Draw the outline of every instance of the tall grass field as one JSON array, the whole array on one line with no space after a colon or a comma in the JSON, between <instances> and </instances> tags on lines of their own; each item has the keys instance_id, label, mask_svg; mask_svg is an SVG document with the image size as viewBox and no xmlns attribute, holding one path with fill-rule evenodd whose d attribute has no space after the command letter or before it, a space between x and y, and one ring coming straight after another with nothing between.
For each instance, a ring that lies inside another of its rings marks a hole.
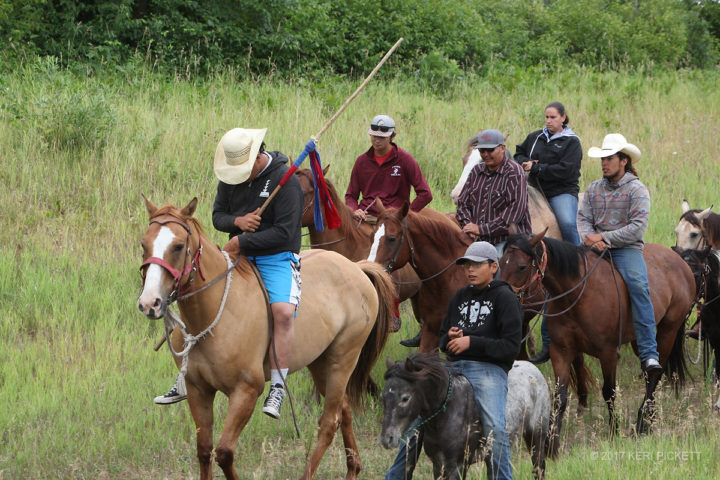
<instances>
[{"instance_id":1,"label":"tall grass field","mask_svg":"<svg viewBox=\"0 0 720 480\"><path fill-rule=\"evenodd\" d=\"M171 387L177 371L166 348L152 351L162 332L162 322L148 320L135 307L140 288L141 237L148 223L141 193L157 204L184 205L196 195L200 201L197 214L214 242L223 245L227 237L211 228L211 210L217 182L212 167L214 150L224 132L234 127L267 128L266 145L294 157L360 83L332 79L325 83L260 80L237 83L230 74L195 83L161 76L141 69L89 78L68 73L51 60L39 60L0 77L0 323L0 479L186 479L198 477L194 425L186 403L157 407L151 399ZM507 135L510 149L543 124L545 104L563 101L584 149L600 145L606 133L621 132L644 152L636 166L653 199L647 241L672 245L683 198L697 209L719 204L720 75L716 72L600 73L578 68L540 74L508 69L457 84L421 87L401 79L382 79L382 72L320 139L319 150L329 178L344 192L355 157L370 147L367 131L370 119L377 113L387 113L397 121L397 143L416 157L434 193L432 209L453 211L449 194L460 174L465 141L480 128L497 128ZM692 378L677 397L664 382L657 392L658 415L652 434L636 439L632 428L643 392L638 359L624 346L619 371L617 410L620 421L619 435L611 437L599 386L591 393L590 410L575 415L576 397L571 396L558 460L548 462L547 476L553 479L720 479L720 415L711 410L719 391L698 365L691 365ZM315 441L320 406L313 397L310 378L305 372L289 377L301 436L295 434L289 404L278 422L256 412L238 442L236 467L242 479L298 479ZM363 464L362 478L380 479L396 454L379 446L382 405L372 399L353 417ZM403 305L403 329L390 337L384 355L397 360L412 352L397 343L418 331L410 309ZM336 439L321 463L317 478L344 478L345 462L341 438ZM518 445L512 450L515 478L531 478L529 454ZM601 176L599 160L583 158L581 189ZM221 394L216 402L216 439L228 404ZM414 478L431 479L431 464L423 457ZM485 478L484 466L474 465L468 477ZM375 367L374 378L382 384L383 360ZM547 363L540 368L552 386L552 369ZM588 359L596 378L600 378L598 360ZM688 341L689 353L695 358L697 342Z\"/></svg>"}]
</instances>

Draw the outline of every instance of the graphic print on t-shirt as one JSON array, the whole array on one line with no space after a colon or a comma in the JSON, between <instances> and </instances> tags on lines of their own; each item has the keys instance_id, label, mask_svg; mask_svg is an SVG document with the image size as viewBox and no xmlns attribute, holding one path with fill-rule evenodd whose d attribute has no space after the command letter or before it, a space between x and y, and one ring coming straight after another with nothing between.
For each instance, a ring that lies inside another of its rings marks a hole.
<instances>
[{"instance_id":1,"label":"graphic print on t-shirt","mask_svg":"<svg viewBox=\"0 0 720 480\"><path fill-rule=\"evenodd\" d=\"M484 325L485 321L492 312L493 303L487 299L480 302L473 300L460 303L459 310L459 315L460 319L457 324L459 328L475 327Z\"/></svg>"}]
</instances>

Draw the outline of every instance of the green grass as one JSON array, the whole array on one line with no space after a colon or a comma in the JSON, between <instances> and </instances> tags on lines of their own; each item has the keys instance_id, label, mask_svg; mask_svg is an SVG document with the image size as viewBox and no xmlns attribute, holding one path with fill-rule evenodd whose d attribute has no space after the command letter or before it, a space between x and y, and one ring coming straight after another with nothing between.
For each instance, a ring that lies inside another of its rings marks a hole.
<instances>
[{"instance_id":1,"label":"green grass","mask_svg":"<svg viewBox=\"0 0 720 480\"><path fill-rule=\"evenodd\" d=\"M35 478L197 478L194 427L186 405L155 407L151 399L171 386L176 370L166 349L152 352L163 326L144 317L134 307L139 290L140 237L147 226L141 192L156 203L186 204L194 195L200 200L197 214L215 243L223 244L225 237L211 229L210 213L216 185L211 163L217 142L225 131L236 126L268 127L267 145L295 157L358 84L335 80L313 85L259 81L240 83L222 77L196 84L167 79L138 70L124 78L78 77L43 61L0 77L0 147L2 154L0 201L4 207L0 222L0 446L0 479ZM543 107L555 99L564 103L585 149L600 144L605 133L619 131L644 151L638 169L654 200L647 240L671 246L683 198L701 209L716 203L720 172L715 159L720 120L717 72L678 72L644 76L640 74L596 73L579 68L535 76L519 73L457 85L439 95L409 82L374 80L321 139L319 148L332 180L344 191L354 158L370 146L366 133L369 119L379 112L391 114L398 124L397 142L418 159L436 197L431 206L442 211L453 210L449 194L459 175L463 143L479 128L498 128L508 135L511 149L542 124ZM619 370L620 435L613 440L606 425L606 410L598 388L591 394L591 409L575 417L576 398L571 398L560 459L548 464L550 478L720 478L720 420L711 409L718 392L693 366L694 379L676 399L666 385L658 393L659 416L653 435L635 440L631 428L643 393L637 359L625 348ZM256 413L240 438L237 467L242 478L298 478L314 441L320 408L313 399L309 376L302 372L290 378L302 438L296 439L288 408L278 423ZM366 478L380 478L395 454L379 446L381 408L373 402L354 418ZM344 456L339 438L321 463L318 479L344 477ZM417 332L409 311L403 305L404 329L390 340L385 354L397 360L409 352L396 342ZM514 452L517 479L530 477L529 455L518 448ZM582 187L601 175L598 162L584 158ZM216 404L218 436L227 403L220 396ZM430 478L430 463L423 459L416 478ZM377 362L373 375L380 382L385 362ZM484 469L474 465L470 478L484 478ZM589 360L595 375L600 378L597 360ZM552 383L550 366L541 367Z\"/></svg>"}]
</instances>

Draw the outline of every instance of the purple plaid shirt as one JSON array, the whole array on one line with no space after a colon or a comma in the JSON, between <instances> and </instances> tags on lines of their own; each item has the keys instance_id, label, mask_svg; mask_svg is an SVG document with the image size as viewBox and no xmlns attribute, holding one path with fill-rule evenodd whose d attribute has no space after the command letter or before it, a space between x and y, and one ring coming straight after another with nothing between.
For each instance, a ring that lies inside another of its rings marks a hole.
<instances>
[{"instance_id":1,"label":"purple plaid shirt","mask_svg":"<svg viewBox=\"0 0 720 480\"><path fill-rule=\"evenodd\" d=\"M506 158L497 170L491 172L484 162L480 162L471 172L458 200L456 217L461 226L471 223L477 224L480 232L479 240L483 240L495 244L504 241L508 238L508 228L511 224L515 224L520 232L530 234L531 230L530 216L528 208L527 183L524 171L518 163Z\"/></svg>"}]
</instances>

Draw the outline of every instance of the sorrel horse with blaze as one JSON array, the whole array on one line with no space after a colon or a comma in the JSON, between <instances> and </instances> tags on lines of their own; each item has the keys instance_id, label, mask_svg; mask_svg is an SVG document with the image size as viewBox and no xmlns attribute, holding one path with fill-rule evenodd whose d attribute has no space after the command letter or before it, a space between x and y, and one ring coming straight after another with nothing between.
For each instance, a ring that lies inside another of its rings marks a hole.
<instances>
[{"instance_id":1,"label":"sorrel horse with blaze","mask_svg":"<svg viewBox=\"0 0 720 480\"><path fill-rule=\"evenodd\" d=\"M580 352L599 358L603 376L602 394L607 404L613 434L617 428L614 410L616 371L621 345L631 341L637 355L637 346L633 326L630 301L623 279L608 261L601 258L597 252L562 241L546 238L541 234L531 237L517 233L509 238L504 254L500 261L501 275L518 292L530 283L530 279L538 275L551 297L547 310L549 315L548 328L551 338L550 355L557 383L551 441L557 440L567 402L567 386L570 380L570 364ZM684 319L693 304L695 285L692 273L686 263L669 248L654 244L646 244L643 252L647 266L650 291L657 327L656 337L660 363L676 388L684 382L685 366L683 353ZM645 396L638 413L636 428L637 433L648 433L654 411L654 391L664 371L656 371L645 377Z\"/></svg>"},{"instance_id":2,"label":"sorrel horse with blaze","mask_svg":"<svg viewBox=\"0 0 720 480\"><path fill-rule=\"evenodd\" d=\"M157 319L167 315L167 306L177 299L183 325L174 328L170 344L174 351L189 350L183 361L176 355L176 361L185 373L189 408L196 424L197 450L202 480L212 479L212 460L214 456L228 479L239 479L233 465L238 437L248 421L269 377L269 347L271 335L264 292L252 264L242 255L233 270L231 259L205 236L198 221L193 217L198 199L194 199L181 209L171 206L157 207L146 199L150 223L142 240L144 283L137 307L149 318ZM378 266L369 262L356 264L334 252L314 251L302 255L302 297L295 322L295 339L289 368L292 373L307 366L318 390L326 399L320 419L317 445L308 459L302 479L312 479L339 426L342 432L347 464L347 479L356 479L361 467L356 439L352 427L351 406L357 404L365 388L371 369L386 341L395 291L390 277ZM213 447L213 402L218 391L226 395L229 401L225 424L217 446Z\"/></svg>"}]
</instances>

